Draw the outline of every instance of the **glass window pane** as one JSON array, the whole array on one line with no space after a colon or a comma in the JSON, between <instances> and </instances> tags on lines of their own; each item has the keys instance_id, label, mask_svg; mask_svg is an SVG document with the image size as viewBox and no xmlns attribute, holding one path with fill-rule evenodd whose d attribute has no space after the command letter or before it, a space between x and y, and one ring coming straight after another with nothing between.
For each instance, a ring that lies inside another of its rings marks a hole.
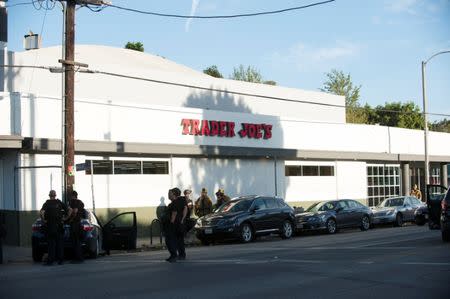
<instances>
[{"instance_id":1,"label":"glass window pane","mask_svg":"<svg viewBox=\"0 0 450 299\"><path fill-rule=\"evenodd\" d=\"M320 166L319 168L320 172L320 176L334 176L334 167L332 166Z\"/></svg>"},{"instance_id":2,"label":"glass window pane","mask_svg":"<svg viewBox=\"0 0 450 299\"><path fill-rule=\"evenodd\" d=\"M319 167L317 166L304 166L302 167L303 171L303 176L318 176L319 174Z\"/></svg>"},{"instance_id":3,"label":"glass window pane","mask_svg":"<svg viewBox=\"0 0 450 299\"><path fill-rule=\"evenodd\" d=\"M93 170L95 175L98 174L104 174L106 175L113 174L112 167L112 161L106 160L94 160L93 163Z\"/></svg>"},{"instance_id":4,"label":"glass window pane","mask_svg":"<svg viewBox=\"0 0 450 299\"><path fill-rule=\"evenodd\" d=\"M301 166L290 165L286 165L288 166L285 166L285 175L288 176L301 176Z\"/></svg>"},{"instance_id":5,"label":"glass window pane","mask_svg":"<svg viewBox=\"0 0 450 299\"><path fill-rule=\"evenodd\" d=\"M167 161L143 161L143 173L146 174L169 174L169 166Z\"/></svg>"},{"instance_id":6,"label":"glass window pane","mask_svg":"<svg viewBox=\"0 0 450 299\"><path fill-rule=\"evenodd\" d=\"M141 174L141 161L120 161L116 160L115 162L114 160L114 174Z\"/></svg>"}]
</instances>

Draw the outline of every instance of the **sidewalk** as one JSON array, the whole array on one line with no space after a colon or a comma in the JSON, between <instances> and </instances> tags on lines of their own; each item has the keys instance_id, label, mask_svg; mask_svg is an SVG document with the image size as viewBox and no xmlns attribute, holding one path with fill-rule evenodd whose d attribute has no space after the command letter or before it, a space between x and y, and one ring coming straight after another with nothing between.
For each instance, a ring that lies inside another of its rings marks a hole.
<instances>
[{"instance_id":1,"label":"sidewalk","mask_svg":"<svg viewBox=\"0 0 450 299\"><path fill-rule=\"evenodd\" d=\"M32 253L31 247L24 247L7 245L3 245L3 264L20 263L33 262L31 251ZM112 255L117 254L128 252L136 252L157 250L161 250L165 249L165 245L164 236L162 239L162 245L160 242L159 236L153 237L153 244L150 244L150 238L137 238L137 246L136 250L124 251L126 250L115 250L111 252ZM194 234L189 233L186 237L185 242L186 246L198 246L200 243L196 238Z\"/></svg>"}]
</instances>

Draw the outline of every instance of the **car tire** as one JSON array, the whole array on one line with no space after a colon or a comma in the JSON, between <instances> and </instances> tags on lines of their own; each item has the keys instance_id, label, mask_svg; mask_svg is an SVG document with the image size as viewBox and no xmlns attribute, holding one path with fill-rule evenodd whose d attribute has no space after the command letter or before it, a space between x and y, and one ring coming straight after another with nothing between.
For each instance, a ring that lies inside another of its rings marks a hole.
<instances>
[{"instance_id":1,"label":"car tire","mask_svg":"<svg viewBox=\"0 0 450 299\"><path fill-rule=\"evenodd\" d=\"M396 216L396 218L394 224L395 227L399 227L403 226L403 217L401 213L398 213Z\"/></svg>"},{"instance_id":2,"label":"car tire","mask_svg":"<svg viewBox=\"0 0 450 299\"><path fill-rule=\"evenodd\" d=\"M326 232L329 234L335 234L337 231L337 226L336 221L332 218L331 218L326 221Z\"/></svg>"},{"instance_id":3,"label":"car tire","mask_svg":"<svg viewBox=\"0 0 450 299\"><path fill-rule=\"evenodd\" d=\"M288 220L287 220L283 222L283 225L281 231L281 238L284 239L288 239L292 237L294 231L293 226L293 224Z\"/></svg>"},{"instance_id":4,"label":"car tire","mask_svg":"<svg viewBox=\"0 0 450 299\"><path fill-rule=\"evenodd\" d=\"M440 232L442 233L442 241L445 242L450 242L450 231L444 231Z\"/></svg>"},{"instance_id":5,"label":"car tire","mask_svg":"<svg viewBox=\"0 0 450 299\"><path fill-rule=\"evenodd\" d=\"M252 241L254 236L252 227L251 227L249 223L244 223L241 225L240 232L240 238L241 242L246 243L248 243Z\"/></svg>"},{"instance_id":6,"label":"car tire","mask_svg":"<svg viewBox=\"0 0 450 299\"><path fill-rule=\"evenodd\" d=\"M414 222L415 222L416 225L420 226L424 226L426 222L424 219L417 217L416 217Z\"/></svg>"},{"instance_id":7,"label":"car tire","mask_svg":"<svg viewBox=\"0 0 450 299\"><path fill-rule=\"evenodd\" d=\"M360 227L361 231L367 231L370 227L371 226L370 219L367 215L363 215L362 219L361 220L361 225Z\"/></svg>"},{"instance_id":8,"label":"car tire","mask_svg":"<svg viewBox=\"0 0 450 299\"><path fill-rule=\"evenodd\" d=\"M100 248L100 243L99 238L96 239L95 248L91 251L89 253L89 257L92 259L96 259L98 257Z\"/></svg>"}]
</instances>

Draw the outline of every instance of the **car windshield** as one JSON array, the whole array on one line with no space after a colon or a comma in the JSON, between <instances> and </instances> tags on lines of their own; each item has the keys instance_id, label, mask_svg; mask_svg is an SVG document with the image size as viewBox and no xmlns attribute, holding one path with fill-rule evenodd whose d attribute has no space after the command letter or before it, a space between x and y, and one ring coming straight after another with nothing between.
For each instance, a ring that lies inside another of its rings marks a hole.
<instances>
[{"instance_id":1,"label":"car windshield","mask_svg":"<svg viewBox=\"0 0 450 299\"><path fill-rule=\"evenodd\" d=\"M247 211L250 207L252 203L252 200L248 199L244 200L242 200L232 201L224 204L218 208L215 212L218 213L222 212L229 213L245 211Z\"/></svg>"},{"instance_id":2,"label":"car windshield","mask_svg":"<svg viewBox=\"0 0 450 299\"><path fill-rule=\"evenodd\" d=\"M389 198L384 200L377 206L380 207L391 207L402 206L404 202L404 198Z\"/></svg>"},{"instance_id":3,"label":"car windshield","mask_svg":"<svg viewBox=\"0 0 450 299\"><path fill-rule=\"evenodd\" d=\"M307 212L313 212L324 211L333 210L335 206L334 202L319 202L310 206L306 211Z\"/></svg>"}]
</instances>

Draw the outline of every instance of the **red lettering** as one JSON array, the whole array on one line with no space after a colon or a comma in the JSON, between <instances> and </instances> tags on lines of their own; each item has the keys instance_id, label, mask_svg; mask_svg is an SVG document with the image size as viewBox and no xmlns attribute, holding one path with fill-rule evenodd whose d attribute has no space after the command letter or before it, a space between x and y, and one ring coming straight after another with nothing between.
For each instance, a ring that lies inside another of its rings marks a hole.
<instances>
[{"instance_id":1,"label":"red lettering","mask_svg":"<svg viewBox=\"0 0 450 299\"><path fill-rule=\"evenodd\" d=\"M254 124L249 124L248 127L248 132L249 138L256 138L256 125Z\"/></svg>"},{"instance_id":2,"label":"red lettering","mask_svg":"<svg viewBox=\"0 0 450 299\"><path fill-rule=\"evenodd\" d=\"M247 136L248 134L248 124L244 123L242 123L242 128L239 132L240 137L243 138Z\"/></svg>"},{"instance_id":3,"label":"red lettering","mask_svg":"<svg viewBox=\"0 0 450 299\"><path fill-rule=\"evenodd\" d=\"M182 134L185 135L189 134L189 128L191 121L190 119L182 119L182 120L181 124L183 125L183 129Z\"/></svg>"},{"instance_id":4,"label":"red lettering","mask_svg":"<svg viewBox=\"0 0 450 299\"><path fill-rule=\"evenodd\" d=\"M219 131L219 125L217 121L210 121L210 135L208 136L217 136Z\"/></svg>"},{"instance_id":5,"label":"red lettering","mask_svg":"<svg viewBox=\"0 0 450 299\"><path fill-rule=\"evenodd\" d=\"M267 124L263 124L264 134L264 139L270 139L272 136L272 125Z\"/></svg>"},{"instance_id":6,"label":"red lettering","mask_svg":"<svg viewBox=\"0 0 450 299\"><path fill-rule=\"evenodd\" d=\"M199 120L194 119L193 121L192 119L191 128L190 135L199 135L200 132L199 127Z\"/></svg>"},{"instance_id":7,"label":"red lettering","mask_svg":"<svg viewBox=\"0 0 450 299\"><path fill-rule=\"evenodd\" d=\"M226 135L226 128L227 122L221 121L219 121L219 136L221 137L225 137Z\"/></svg>"},{"instance_id":8,"label":"red lettering","mask_svg":"<svg viewBox=\"0 0 450 299\"><path fill-rule=\"evenodd\" d=\"M228 136L226 137L234 137L235 135L235 130L234 132L235 124L234 122L228 122Z\"/></svg>"},{"instance_id":9,"label":"red lettering","mask_svg":"<svg viewBox=\"0 0 450 299\"><path fill-rule=\"evenodd\" d=\"M210 132L209 125L207 120L202 120L201 131L201 133L200 134L204 136L209 136Z\"/></svg>"},{"instance_id":10,"label":"red lettering","mask_svg":"<svg viewBox=\"0 0 450 299\"><path fill-rule=\"evenodd\" d=\"M262 134L261 130L262 128L262 124L257 124L256 127L256 138L258 139L262 138Z\"/></svg>"}]
</instances>

